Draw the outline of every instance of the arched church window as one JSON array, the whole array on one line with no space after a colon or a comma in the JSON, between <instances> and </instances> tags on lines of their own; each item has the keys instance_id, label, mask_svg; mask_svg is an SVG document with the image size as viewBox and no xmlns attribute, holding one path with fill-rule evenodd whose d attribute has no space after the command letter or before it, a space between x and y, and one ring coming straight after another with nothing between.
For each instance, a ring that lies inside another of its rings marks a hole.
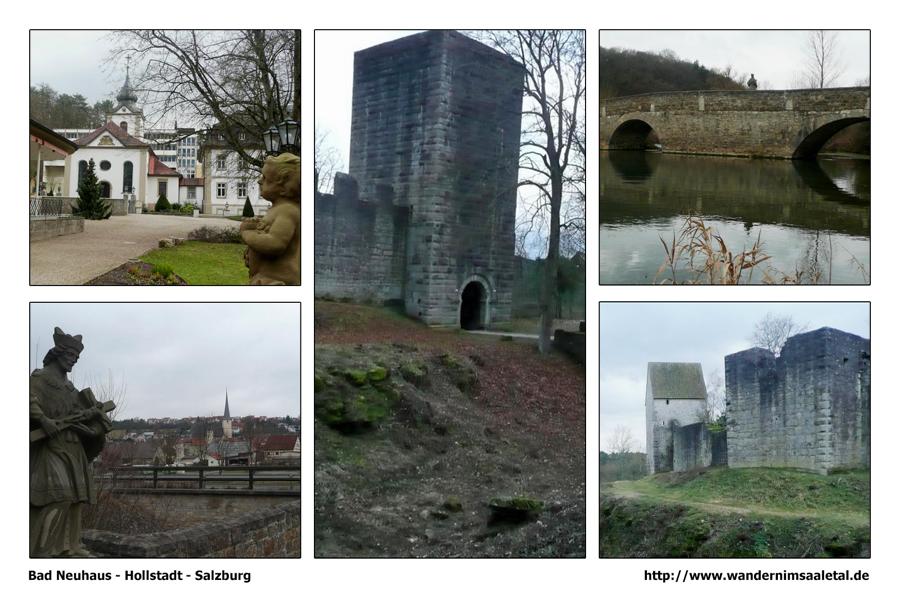
<instances>
[{"instance_id":1,"label":"arched church window","mask_svg":"<svg viewBox=\"0 0 900 600\"><path fill-rule=\"evenodd\" d=\"M128 125L126 121L122 121L119 125L121 129L127 133L127 127Z\"/></svg>"},{"instance_id":2,"label":"arched church window","mask_svg":"<svg viewBox=\"0 0 900 600\"><path fill-rule=\"evenodd\" d=\"M86 160L80 160L78 166L78 184L80 185L84 177L88 164Z\"/></svg>"},{"instance_id":3,"label":"arched church window","mask_svg":"<svg viewBox=\"0 0 900 600\"><path fill-rule=\"evenodd\" d=\"M123 191L127 193L133 193L132 185L133 187L133 163L130 161L125 161L123 165Z\"/></svg>"}]
</instances>

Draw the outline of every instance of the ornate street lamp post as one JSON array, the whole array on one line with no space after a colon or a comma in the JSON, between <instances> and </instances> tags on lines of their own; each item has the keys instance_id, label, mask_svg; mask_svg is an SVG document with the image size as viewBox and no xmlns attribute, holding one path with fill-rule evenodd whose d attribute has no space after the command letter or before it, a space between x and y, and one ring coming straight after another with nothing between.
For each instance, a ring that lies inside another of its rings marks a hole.
<instances>
[{"instance_id":1,"label":"ornate street lamp post","mask_svg":"<svg viewBox=\"0 0 900 600\"><path fill-rule=\"evenodd\" d=\"M267 155L270 156L276 156L286 151L299 156L299 140L300 130L299 123L291 119L287 119L276 126L272 126L262 134Z\"/></svg>"}]
</instances>

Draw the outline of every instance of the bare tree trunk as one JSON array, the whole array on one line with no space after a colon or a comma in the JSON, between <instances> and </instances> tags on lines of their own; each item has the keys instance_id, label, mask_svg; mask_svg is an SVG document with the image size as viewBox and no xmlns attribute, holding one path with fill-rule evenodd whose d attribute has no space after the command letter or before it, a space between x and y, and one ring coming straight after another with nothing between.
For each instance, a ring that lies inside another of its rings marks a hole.
<instances>
[{"instance_id":1,"label":"bare tree trunk","mask_svg":"<svg viewBox=\"0 0 900 600\"><path fill-rule=\"evenodd\" d=\"M292 113L292 119L300 123L301 117L301 35L301 31L298 29L294 31L294 54L293 77L293 89L294 99Z\"/></svg>"},{"instance_id":2,"label":"bare tree trunk","mask_svg":"<svg viewBox=\"0 0 900 600\"><path fill-rule=\"evenodd\" d=\"M554 171L551 175L551 217L547 257L544 264L544 274L540 305L541 313L541 323L539 349L543 355L550 351L552 343L552 331L557 299L556 293L558 274L560 239L560 211L562 200L562 179L561 174Z\"/></svg>"}]
</instances>

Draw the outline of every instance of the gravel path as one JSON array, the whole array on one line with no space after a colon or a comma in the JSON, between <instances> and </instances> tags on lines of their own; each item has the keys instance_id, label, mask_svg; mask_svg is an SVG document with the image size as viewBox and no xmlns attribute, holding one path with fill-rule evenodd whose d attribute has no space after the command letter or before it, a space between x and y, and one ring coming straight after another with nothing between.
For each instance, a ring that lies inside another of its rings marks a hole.
<instances>
[{"instance_id":1,"label":"gravel path","mask_svg":"<svg viewBox=\"0 0 900 600\"><path fill-rule=\"evenodd\" d=\"M85 220L84 233L62 236L30 244L30 284L35 285L80 285L112 269L157 247L159 239L172 236L185 237L191 231L202 226L227 227L238 228L238 222L220 218L185 217L145 214L112 217L102 221Z\"/></svg>"}]
</instances>

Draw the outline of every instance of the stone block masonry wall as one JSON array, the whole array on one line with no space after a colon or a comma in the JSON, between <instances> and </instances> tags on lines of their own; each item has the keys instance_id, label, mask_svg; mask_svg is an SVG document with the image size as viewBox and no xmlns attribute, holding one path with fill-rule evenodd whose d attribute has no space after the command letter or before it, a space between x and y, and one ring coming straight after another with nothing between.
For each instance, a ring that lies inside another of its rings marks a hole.
<instances>
[{"instance_id":1,"label":"stone block masonry wall","mask_svg":"<svg viewBox=\"0 0 900 600\"><path fill-rule=\"evenodd\" d=\"M300 500L273 507L222 519L191 527L150 534L130 535L94 530L86 530L83 535L83 541L88 550L99 556L111 557L160 558L219 558L300 557Z\"/></svg>"},{"instance_id":2,"label":"stone block masonry wall","mask_svg":"<svg viewBox=\"0 0 900 600\"><path fill-rule=\"evenodd\" d=\"M396 206L384 199L364 202L359 199L356 181L343 173L335 176L335 194L316 194L314 211L315 225L314 251L315 255L315 296L364 302L374 301L379 303L404 300L405 266L409 208Z\"/></svg>"},{"instance_id":3,"label":"stone block masonry wall","mask_svg":"<svg viewBox=\"0 0 900 600\"><path fill-rule=\"evenodd\" d=\"M696 423L687 426L675 428L673 432L673 470L677 472L706 467L727 465L727 435L725 431L710 431L706 423Z\"/></svg>"},{"instance_id":4,"label":"stone block masonry wall","mask_svg":"<svg viewBox=\"0 0 900 600\"><path fill-rule=\"evenodd\" d=\"M514 252L514 227L524 69L508 57L454 31L429 31L360 51L355 55L353 108L351 132L350 174L358 181L360 198L390 197L392 204L410 209L403 288L406 312L430 324L457 324L461 289L471 277L480 276L489 283L490 322L510 319Z\"/></svg>"},{"instance_id":5,"label":"stone block masonry wall","mask_svg":"<svg viewBox=\"0 0 900 600\"><path fill-rule=\"evenodd\" d=\"M802 468L825 473L834 468L868 466L870 442L869 340L828 327L789 338L777 359L770 351L757 348L726 356L726 412L728 424L728 465L734 467L776 466Z\"/></svg>"}]
</instances>

